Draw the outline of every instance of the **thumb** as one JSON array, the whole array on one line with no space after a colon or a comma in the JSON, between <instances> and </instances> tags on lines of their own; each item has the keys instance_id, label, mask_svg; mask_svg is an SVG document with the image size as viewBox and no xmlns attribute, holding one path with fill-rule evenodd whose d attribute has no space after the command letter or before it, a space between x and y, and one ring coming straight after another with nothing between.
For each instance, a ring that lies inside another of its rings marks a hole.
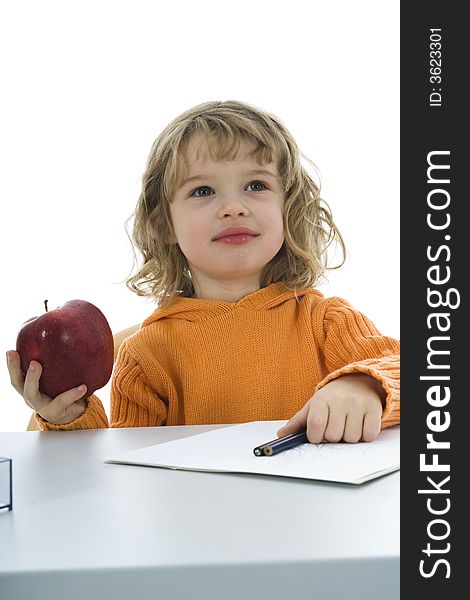
<instances>
[{"instance_id":1,"label":"thumb","mask_svg":"<svg viewBox=\"0 0 470 600\"><path fill-rule=\"evenodd\" d=\"M307 423L307 419L309 407L308 402L282 427L277 431L278 437L281 437L302 431L302 430L306 429Z\"/></svg>"},{"instance_id":2,"label":"thumb","mask_svg":"<svg viewBox=\"0 0 470 600\"><path fill-rule=\"evenodd\" d=\"M82 384L82 385L64 392L45 405L42 411L38 411L41 416L46 420L55 424L62 424L74 419L62 420L70 414L75 412L78 408L82 413L84 409L78 401L84 397L86 392L86 386Z\"/></svg>"}]
</instances>

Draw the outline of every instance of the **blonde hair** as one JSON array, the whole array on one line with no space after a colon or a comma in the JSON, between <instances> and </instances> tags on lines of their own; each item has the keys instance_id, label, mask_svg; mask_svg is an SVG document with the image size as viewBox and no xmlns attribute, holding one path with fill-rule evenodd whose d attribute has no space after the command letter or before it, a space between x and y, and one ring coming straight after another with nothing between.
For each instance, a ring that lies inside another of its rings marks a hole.
<instances>
[{"instance_id":1,"label":"blonde hair","mask_svg":"<svg viewBox=\"0 0 470 600\"><path fill-rule=\"evenodd\" d=\"M319 187L301 163L302 158L314 167L300 152L291 134L277 117L239 101L217 101L203 103L188 110L171 122L156 139L151 149L142 179L142 189L133 217L131 240L142 256L142 263L125 283L129 288L140 296L153 296L162 306L176 296L192 296L194 292L191 276L186 259L178 245L172 242L173 228L169 208L173 195L186 176L186 168L183 154L191 137L198 135L204 140L204 149L213 161L232 160L236 157L242 140L254 142L253 156L260 164L275 163L282 183L285 197L284 212L284 243L279 251L264 268L261 277L261 288L275 282L282 282L291 290L314 286L327 269L338 268L344 263L346 251L343 239L334 222L328 204L321 199ZM342 255L341 263L333 267L328 266L328 249L334 241L339 245Z\"/></svg>"}]
</instances>

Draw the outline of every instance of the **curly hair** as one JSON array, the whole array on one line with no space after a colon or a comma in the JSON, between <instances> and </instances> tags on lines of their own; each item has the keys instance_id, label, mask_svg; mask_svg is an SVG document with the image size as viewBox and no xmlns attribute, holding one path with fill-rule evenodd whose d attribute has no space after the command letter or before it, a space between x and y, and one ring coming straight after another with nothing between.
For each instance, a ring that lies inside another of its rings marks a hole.
<instances>
[{"instance_id":1,"label":"curly hair","mask_svg":"<svg viewBox=\"0 0 470 600\"><path fill-rule=\"evenodd\" d=\"M134 246L141 254L140 264L135 252L135 273L125 281L129 289L141 296L152 296L163 306L175 296L193 297L194 289L188 263L178 244L172 243L173 227L170 212L170 204L174 194L186 176L184 153L190 138L197 135L204 139L204 149L213 161L232 160L237 156L242 139L254 143L253 157L261 164L275 162L283 186L284 200L283 218L285 239L281 249L264 267L260 281L262 287L280 281L293 290L314 286L323 275L326 269L338 268L344 264L346 253L343 239L333 220L329 206L320 196L320 188L303 165L302 159L315 169L314 165L300 152L294 139L281 121L273 115L248 104L237 101L213 101L198 105L184 112L170 123L153 143L142 179L142 188L135 211L126 224L133 220L132 232L129 236ZM342 258L337 266L329 266L328 250L333 241L340 247Z\"/></svg>"}]
</instances>

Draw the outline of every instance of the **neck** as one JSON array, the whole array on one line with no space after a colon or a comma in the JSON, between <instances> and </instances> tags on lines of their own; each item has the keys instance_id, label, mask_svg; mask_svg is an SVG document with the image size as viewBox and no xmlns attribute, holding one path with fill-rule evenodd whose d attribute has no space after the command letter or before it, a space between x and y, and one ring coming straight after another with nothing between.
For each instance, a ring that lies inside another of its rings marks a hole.
<instances>
[{"instance_id":1,"label":"neck","mask_svg":"<svg viewBox=\"0 0 470 600\"><path fill-rule=\"evenodd\" d=\"M216 300L226 302L237 302L247 295L260 289L259 277L257 276L251 279L240 281L215 281L199 277L193 279L193 284L195 289L195 293L194 297L202 299Z\"/></svg>"}]
</instances>

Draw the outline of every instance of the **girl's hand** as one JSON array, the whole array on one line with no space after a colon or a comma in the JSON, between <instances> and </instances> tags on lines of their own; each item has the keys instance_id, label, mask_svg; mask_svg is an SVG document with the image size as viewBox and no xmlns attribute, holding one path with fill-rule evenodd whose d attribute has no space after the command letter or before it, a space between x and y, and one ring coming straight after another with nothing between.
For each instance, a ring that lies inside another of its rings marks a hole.
<instances>
[{"instance_id":1,"label":"girl's hand","mask_svg":"<svg viewBox=\"0 0 470 600\"><path fill-rule=\"evenodd\" d=\"M378 435L381 428L382 402L385 398L385 392L380 383L372 377L364 374L352 374L339 377L318 390L299 412L294 415L276 434L280 437L306 429L309 442L318 444L324 440L330 442L337 442L342 441L352 443L363 441L373 441Z\"/></svg>"},{"instance_id":2,"label":"girl's hand","mask_svg":"<svg viewBox=\"0 0 470 600\"><path fill-rule=\"evenodd\" d=\"M88 404L85 397L86 389L84 385L65 392L53 399L39 391L39 382L42 371L42 365L36 361L31 361L28 372L23 376L19 354L15 351L7 351L7 364L12 385L23 398L27 405L47 421L54 424L66 424L80 417Z\"/></svg>"}]
</instances>

